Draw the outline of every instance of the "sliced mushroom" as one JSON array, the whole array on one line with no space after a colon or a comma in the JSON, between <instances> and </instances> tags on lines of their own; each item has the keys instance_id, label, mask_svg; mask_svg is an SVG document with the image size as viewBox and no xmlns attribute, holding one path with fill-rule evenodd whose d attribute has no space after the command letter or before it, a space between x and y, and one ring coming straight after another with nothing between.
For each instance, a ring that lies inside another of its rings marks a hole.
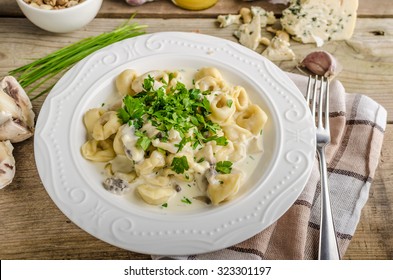
<instances>
[{"instance_id":1,"label":"sliced mushroom","mask_svg":"<svg viewBox=\"0 0 393 280\"><path fill-rule=\"evenodd\" d=\"M105 180L103 184L105 189L113 194L122 195L129 191L130 189L128 182L120 178L116 177L110 177Z\"/></svg>"},{"instance_id":2,"label":"sliced mushroom","mask_svg":"<svg viewBox=\"0 0 393 280\"><path fill-rule=\"evenodd\" d=\"M6 140L8 141L4 141L0 142L0 189L1 189L5 187L11 183L14 177L15 173L15 161L13 155L12 156L13 147L10 141Z\"/></svg>"},{"instance_id":3,"label":"sliced mushroom","mask_svg":"<svg viewBox=\"0 0 393 280\"><path fill-rule=\"evenodd\" d=\"M20 142L27 139L33 135L34 131L34 114L31 103L26 93L14 77L10 76L6 76L0 83L0 141L9 140L13 143Z\"/></svg>"}]
</instances>

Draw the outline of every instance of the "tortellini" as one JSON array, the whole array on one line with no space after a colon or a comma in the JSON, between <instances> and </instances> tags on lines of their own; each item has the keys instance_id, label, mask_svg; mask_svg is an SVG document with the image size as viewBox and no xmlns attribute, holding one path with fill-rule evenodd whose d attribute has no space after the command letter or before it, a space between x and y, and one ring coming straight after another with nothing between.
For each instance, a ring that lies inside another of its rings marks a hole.
<instances>
[{"instance_id":1,"label":"tortellini","mask_svg":"<svg viewBox=\"0 0 393 280\"><path fill-rule=\"evenodd\" d=\"M93 139L88 141L83 145L81 149L82 151L82 155L87 159L92 161L101 162L107 162L113 159L116 155L113 149L113 142L110 140L97 140Z\"/></svg>"},{"instance_id":2,"label":"tortellini","mask_svg":"<svg viewBox=\"0 0 393 280\"><path fill-rule=\"evenodd\" d=\"M186 71L153 70L140 75L134 69L125 69L115 79L115 87L122 102L122 106L117 100L111 106L89 109L82 118L86 129L86 141L81 148L82 156L91 161L105 163L106 178L103 182L104 188L117 195L132 195L141 199L148 204L167 208L169 204L183 203L188 204L209 202L213 205L218 205L234 198L244 183L246 171L242 164L248 155L263 152L262 131L268 119L267 114L257 105L252 103L245 88L239 85L229 84L218 69L213 67L205 67L195 71L192 76ZM174 111L170 116L161 116L157 108L175 106L170 101L166 101L185 88L186 83L189 96L181 99L185 107ZM138 104L140 96L152 94L151 98L160 98L166 102L147 107L146 99ZM194 104L202 104L181 123L176 122L178 114L189 109ZM166 124L154 116L170 119ZM126 111L125 99L131 102ZM190 102L191 96L195 102Z\"/></svg>"},{"instance_id":3,"label":"tortellini","mask_svg":"<svg viewBox=\"0 0 393 280\"><path fill-rule=\"evenodd\" d=\"M224 201L232 198L238 192L241 182L241 174L220 174L216 176L217 183L208 185L207 192L208 196L211 200L214 205L216 205Z\"/></svg>"},{"instance_id":4,"label":"tortellini","mask_svg":"<svg viewBox=\"0 0 393 280\"><path fill-rule=\"evenodd\" d=\"M247 109L243 111L237 116L236 120L236 124L245 129L251 132L255 135L260 134L267 120L267 116L265 112L258 106L254 104L251 104Z\"/></svg>"},{"instance_id":5,"label":"tortellini","mask_svg":"<svg viewBox=\"0 0 393 280\"><path fill-rule=\"evenodd\" d=\"M137 72L131 69L126 69L117 76L115 82L116 82L116 86L118 93L122 96L128 95L135 94L135 92L132 88L132 84L135 79L137 76Z\"/></svg>"},{"instance_id":6,"label":"tortellini","mask_svg":"<svg viewBox=\"0 0 393 280\"><path fill-rule=\"evenodd\" d=\"M108 111L108 112L103 113L94 124L92 128L92 132L91 134L94 139L99 140L105 140L117 132L121 125L117 116L116 112L112 111Z\"/></svg>"}]
</instances>

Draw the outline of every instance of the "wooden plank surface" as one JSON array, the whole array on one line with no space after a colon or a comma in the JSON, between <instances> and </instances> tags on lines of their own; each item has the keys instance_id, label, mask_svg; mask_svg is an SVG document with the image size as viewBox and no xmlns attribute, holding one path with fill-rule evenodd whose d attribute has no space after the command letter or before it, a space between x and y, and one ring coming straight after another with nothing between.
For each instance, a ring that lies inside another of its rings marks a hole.
<instances>
[{"instance_id":1,"label":"wooden plank surface","mask_svg":"<svg viewBox=\"0 0 393 280\"><path fill-rule=\"evenodd\" d=\"M235 13L241 7L254 5L262 7L269 11L273 11L279 15L285 6L283 5L274 5L265 0L261 0L250 2L246 2L239 0L219 0L215 6L209 9L196 12L189 11L179 8L174 8L173 3L169 0L157 0L137 7L133 7L129 5L123 0L104 0L103 4L98 17L127 18L132 14L137 12L139 17L157 17L161 18L188 17L215 17L219 14ZM378 0L377 5L374 1L366 0L359 0L358 17L393 17L393 2L390 0ZM22 17L23 15L18 6L15 0L0 0L0 16L7 17Z\"/></svg>"},{"instance_id":2,"label":"wooden plank surface","mask_svg":"<svg viewBox=\"0 0 393 280\"><path fill-rule=\"evenodd\" d=\"M393 102L391 96L393 92L393 62L389 46L393 39L393 19L359 19L352 43L338 42L330 42L323 47L339 58L344 67L339 77L348 91L367 94L385 106L390 114L380 163L370 194L368 202L363 211L359 226L345 257L347 259L393 259L393 190L392 186L393 160ZM15 145L15 156L17 163L17 175L12 185L0 191L0 259L149 259L149 256L123 250L107 244L91 236L76 226L66 218L54 204L45 191L34 165L33 146L33 138ZM64 35L56 35L40 30L22 18L0 18L0 33L3 37L0 41L0 76L4 76L10 70L27 62L29 58L38 58L59 48L83 38L111 30L122 22L122 19L110 19L98 18L82 30ZM148 32L169 31L196 31L235 41L231 28L219 29L213 19L198 19L198 30L195 29L195 19L164 19L140 18L137 22L149 25ZM315 46L293 43L293 48L299 58L315 48ZM294 71L297 61L278 63L283 70ZM385 31L384 41L386 45L380 44L380 37L373 35L372 31L381 29ZM43 99L33 102L35 113L39 112Z\"/></svg>"}]
</instances>

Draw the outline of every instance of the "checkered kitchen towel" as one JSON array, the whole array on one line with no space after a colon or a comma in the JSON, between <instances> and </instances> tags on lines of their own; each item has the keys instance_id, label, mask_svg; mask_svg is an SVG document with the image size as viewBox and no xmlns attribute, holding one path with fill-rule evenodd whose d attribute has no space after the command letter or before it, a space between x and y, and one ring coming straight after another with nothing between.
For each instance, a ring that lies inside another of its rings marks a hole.
<instances>
[{"instance_id":1,"label":"checkered kitchen towel","mask_svg":"<svg viewBox=\"0 0 393 280\"><path fill-rule=\"evenodd\" d=\"M330 116L331 136L332 140L330 145L326 148L328 165L328 181L330 189L333 212L341 256L344 255L354 233L360 217L361 211L368 198L369 191L378 163L383 140L387 114L384 108L368 97L360 94L348 94L339 81L335 80L331 83ZM257 235L241 243L222 250L210 253L191 256L175 257L181 259L317 259L320 219L320 176L317 160L303 192L288 211L276 222ZM305 93L308 77L288 73L289 77L293 80L300 90Z\"/></svg>"}]
</instances>

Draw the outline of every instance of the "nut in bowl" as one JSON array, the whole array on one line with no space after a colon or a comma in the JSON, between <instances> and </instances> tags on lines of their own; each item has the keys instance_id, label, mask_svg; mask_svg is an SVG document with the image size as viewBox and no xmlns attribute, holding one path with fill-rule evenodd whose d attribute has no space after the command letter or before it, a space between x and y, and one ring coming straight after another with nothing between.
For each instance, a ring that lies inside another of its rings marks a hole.
<instances>
[{"instance_id":1,"label":"nut in bowl","mask_svg":"<svg viewBox=\"0 0 393 280\"><path fill-rule=\"evenodd\" d=\"M65 0L17 0L18 5L26 17L34 24L44 30L56 33L65 33L77 30L83 27L92 21L97 14L102 4L102 0L83 0L85 1L75 0L71 1Z\"/></svg>"}]
</instances>

